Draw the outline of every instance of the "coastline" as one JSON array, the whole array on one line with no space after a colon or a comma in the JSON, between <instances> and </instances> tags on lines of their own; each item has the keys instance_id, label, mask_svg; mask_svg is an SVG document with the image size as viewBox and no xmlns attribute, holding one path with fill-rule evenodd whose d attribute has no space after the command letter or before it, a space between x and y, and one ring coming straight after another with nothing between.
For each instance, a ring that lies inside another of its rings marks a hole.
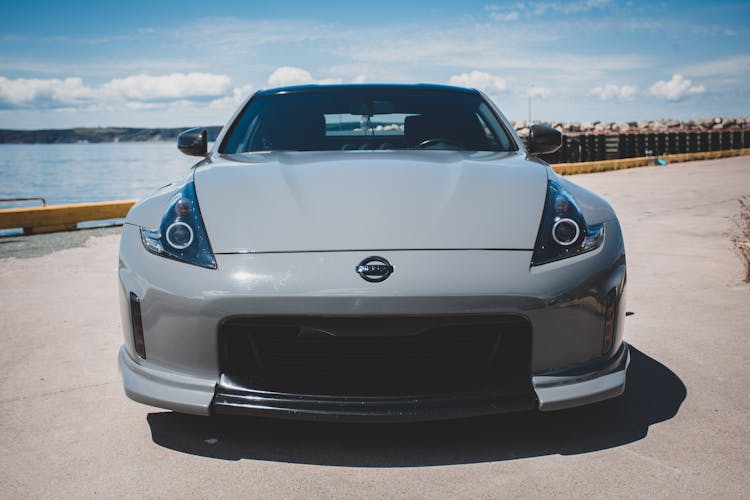
<instances>
[{"instance_id":1,"label":"coastline","mask_svg":"<svg viewBox=\"0 0 750 500\"><path fill-rule=\"evenodd\" d=\"M154 128L117 127L97 127L93 128L81 127L80 128L28 130L0 129L0 144L75 144L110 143L159 142L167 142L174 141L181 132L192 127ZM209 140L214 140L222 128L215 125L206 127Z\"/></svg>"}]
</instances>

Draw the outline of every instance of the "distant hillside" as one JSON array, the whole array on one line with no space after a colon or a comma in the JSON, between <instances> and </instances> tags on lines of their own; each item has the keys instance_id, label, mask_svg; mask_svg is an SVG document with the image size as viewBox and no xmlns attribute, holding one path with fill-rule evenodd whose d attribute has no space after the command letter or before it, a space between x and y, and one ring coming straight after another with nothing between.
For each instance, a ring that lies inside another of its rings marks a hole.
<instances>
[{"instance_id":1,"label":"distant hillside","mask_svg":"<svg viewBox=\"0 0 750 500\"><path fill-rule=\"evenodd\" d=\"M179 133L188 128L128 128L112 127L110 128L85 128L63 129L31 130L6 130L0 129L0 144L44 144L133 142L174 141ZM220 126L207 127L209 141L215 140L221 128Z\"/></svg>"}]
</instances>

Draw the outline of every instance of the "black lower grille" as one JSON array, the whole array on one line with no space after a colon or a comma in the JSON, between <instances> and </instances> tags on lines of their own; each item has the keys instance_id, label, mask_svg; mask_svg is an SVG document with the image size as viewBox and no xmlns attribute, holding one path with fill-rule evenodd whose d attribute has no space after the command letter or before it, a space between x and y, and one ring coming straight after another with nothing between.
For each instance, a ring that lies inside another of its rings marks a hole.
<instances>
[{"instance_id":1,"label":"black lower grille","mask_svg":"<svg viewBox=\"0 0 750 500\"><path fill-rule=\"evenodd\" d=\"M530 325L525 319L516 317L377 317L355 318L327 317L238 318L223 322L220 328L221 372L254 388L305 393L374 395L379 394L442 393L495 387L514 378L529 378L531 339Z\"/></svg>"}]
</instances>

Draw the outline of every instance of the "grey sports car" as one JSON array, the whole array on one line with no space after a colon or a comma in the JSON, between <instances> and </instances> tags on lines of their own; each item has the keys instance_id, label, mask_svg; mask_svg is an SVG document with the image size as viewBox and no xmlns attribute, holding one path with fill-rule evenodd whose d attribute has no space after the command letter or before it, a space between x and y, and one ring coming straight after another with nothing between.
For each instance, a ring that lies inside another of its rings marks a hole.
<instances>
[{"instance_id":1,"label":"grey sports car","mask_svg":"<svg viewBox=\"0 0 750 500\"><path fill-rule=\"evenodd\" d=\"M433 85L337 85L285 87L257 92L245 101L208 151L206 130L192 129L178 137L178 147L185 153L202 157L184 180L162 188L133 206L123 227L119 263L120 294L124 342L118 358L127 396L150 405L195 414L229 413L289 418L358 421L428 420L536 409L547 411L587 404L622 394L630 352L622 339L626 276L624 244L616 214L604 200L559 176L536 156L559 149L562 135L549 127L532 126L526 147L493 102L477 90Z\"/></svg>"}]
</instances>

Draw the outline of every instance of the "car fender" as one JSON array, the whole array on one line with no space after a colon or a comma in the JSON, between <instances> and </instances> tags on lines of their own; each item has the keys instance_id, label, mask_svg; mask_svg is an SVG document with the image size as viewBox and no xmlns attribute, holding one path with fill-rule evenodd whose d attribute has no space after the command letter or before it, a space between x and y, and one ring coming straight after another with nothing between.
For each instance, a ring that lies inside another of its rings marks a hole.
<instances>
[{"instance_id":1,"label":"car fender","mask_svg":"<svg viewBox=\"0 0 750 500\"><path fill-rule=\"evenodd\" d=\"M164 186L150 195L140 200L132 206L125 219L125 223L147 228L152 229L159 227L162 219L172 197L184 187L186 182L190 181L193 176L193 170L187 177Z\"/></svg>"}]
</instances>

